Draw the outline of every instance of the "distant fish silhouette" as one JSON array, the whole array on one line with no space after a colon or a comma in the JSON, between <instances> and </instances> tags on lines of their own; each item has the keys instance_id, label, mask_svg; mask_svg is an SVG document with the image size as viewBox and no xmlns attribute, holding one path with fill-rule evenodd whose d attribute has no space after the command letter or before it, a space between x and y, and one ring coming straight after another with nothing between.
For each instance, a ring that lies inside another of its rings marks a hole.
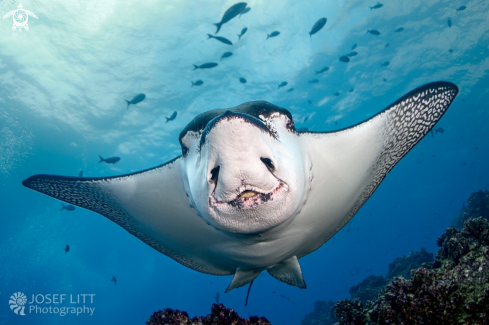
<instances>
[{"instance_id":1,"label":"distant fish silhouette","mask_svg":"<svg viewBox=\"0 0 489 325\"><path fill-rule=\"evenodd\" d=\"M382 3L378 2L377 4L372 7L370 7L371 11L373 9L378 9L382 7L384 5Z\"/></svg>"},{"instance_id":2,"label":"distant fish silhouette","mask_svg":"<svg viewBox=\"0 0 489 325\"><path fill-rule=\"evenodd\" d=\"M115 276L112 276L114 277L110 280L115 283L113 284L116 285L117 280Z\"/></svg>"},{"instance_id":3,"label":"distant fish silhouette","mask_svg":"<svg viewBox=\"0 0 489 325\"><path fill-rule=\"evenodd\" d=\"M196 80L195 82L191 81L192 85L191 87L196 86L201 86L204 82L201 80Z\"/></svg>"},{"instance_id":4,"label":"distant fish silhouette","mask_svg":"<svg viewBox=\"0 0 489 325\"><path fill-rule=\"evenodd\" d=\"M268 39L268 38L275 37L279 35L281 33L278 31L274 31L270 34L267 34L267 41Z\"/></svg>"},{"instance_id":5,"label":"distant fish silhouette","mask_svg":"<svg viewBox=\"0 0 489 325\"><path fill-rule=\"evenodd\" d=\"M386 67L391 63L389 61L385 61L385 62L381 64L381 67Z\"/></svg>"},{"instance_id":6,"label":"distant fish silhouette","mask_svg":"<svg viewBox=\"0 0 489 325\"><path fill-rule=\"evenodd\" d=\"M386 43L385 46L385 48L389 47L389 43Z\"/></svg>"},{"instance_id":7,"label":"distant fish silhouette","mask_svg":"<svg viewBox=\"0 0 489 325\"><path fill-rule=\"evenodd\" d=\"M144 100L146 96L142 93L139 94L133 97L133 99L129 101L128 100L124 100L127 102L127 108L128 108L130 104L136 104Z\"/></svg>"},{"instance_id":8,"label":"distant fish silhouette","mask_svg":"<svg viewBox=\"0 0 489 325\"><path fill-rule=\"evenodd\" d=\"M354 90L354 88L351 88L347 91L349 92L353 92Z\"/></svg>"},{"instance_id":9,"label":"distant fish silhouette","mask_svg":"<svg viewBox=\"0 0 489 325\"><path fill-rule=\"evenodd\" d=\"M220 293L218 292L217 291L215 298L216 303L219 304Z\"/></svg>"},{"instance_id":10,"label":"distant fish silhouette","mask_svg":"<svg viewBox=\"0 0 489 325\"><path fill-rule=\"evenodd\" d=\"M308 100L308 103L311 104L312 104L311 100Z\"/></svg>"},{"instance_id":11,"label":"distant fish silhouette","mask_svg":"<svg viewBox=\"0 0 489 325\"><path fill-rule=\"evenodd\" d=\"M447 21L448 27L451 28L452 24L451 18L449 17Z\"/></svg>"},{"instance_id":12,"label":"distant fish silhouette","mask_svg":"<svg viewBox=\"0 0 489 325\"><path fill-rule=\"evenodd\" d=\"M172 115L170 117L166 117L166 122L164 123L168 123L170 121L174 120L176 118L177 114L177 113L175 110Z\"/></svg>"},{"instance_id":13,"label":"distant fish silhouette","mask_svg":"<svg viewBox=\"0 0 489 325\"><path fill-rule=\"evenodd\" d=\"M70 248L69 244L68 246L67 244L65 248L64 247L65 255L68 251L69 253Z\"/></svg>"},{"instance_id":14,"label":"distant fish silhouette","mask_svg":"<svg viewBox=\"0 0 489 325\"><path fill-rule=\"evenodd\" d=\"M238 79L240 80L239 81L244 84L245 83L248 81L244 78L242 77Z\"/></svg>"},{"instance_id":15,"label":"distant fish silhouette","mask_svg":"<svg viewBox=\"0 0 489 325\"><path fill-rule=\"evenodd\" d=\"M239 41L240 39L247 31L248 30L247 27L244 27L241 31L241 32L239 35L238 33Z\"/></svg>"},{"instance_id":16,"label":"distant fish silhouette","mask_svg":"<svg viewBox=\"0 0 489 325\"><path fill-rule=\"evenodd\" d=\"M224 53L223 53L220 59L221 61L223 58L227 58L232 56L234 54L231 52L226 52Z\"/></svg>"},{"instance_id":17,"label":"distant fish silhouette","mask_svg":"<svg viewBox=\"0 0 489 325\"><path fill-rule=\"evenodd\" d=\"M114 164L118 162L122 158L118 157L112 157L105 159L100 156L99 155L100 160L99 163L104 162L107 164Z\"/></svg>"},{"instance_id":18,"label":"distant fish silhouette","mask_svg":"<svg viewBox=\"0 0 489 325\"><path fill-rule=\"evenodd\" d=\"M213 24L217 26L217 30L215 34L217 34L219 31L222 25L238 15L246 8L247 4L243 2L241 2L235 4L226 10L220 22Z\"/></svg>"},{"instance_id":19,"label":"distant fish silhouette","mask_svg":"<svg viewBox=\"0 0 489 325\"><path fill-rule=\"evenodd\" d=\"M313 80L308 80L308 83L317 83L320 81L317 79L311 79Z\"/></svg>"},{"instance_id":20,"label":"distant fish silhouette","mask_svg":"<svg viewBox=\"0 0 489 325\"><path fill-rule=\"evenodd\" d=\"M70 212L75 210L75 207L72 205L66 205L65 207L65 205L61 203L62 207L62 209L60 209L60 211L65 210L70 211Z\"/></svg>"},{"instance_id":21,"label":"distant fish silhouette","mask_svg":"<svg viewBox=\"0 0 489 325\"><path fill-rule=\"evenodd\" d=\"M221 42L229 45L233 45L231 41L223 37L218 36L214 36L210 34L206 34L208 35L208 39L211 38L213 38Z\"/></svg>"},{"instance_id":22,"label":"distant fish silhouette","mask_svg":"<svg viewBox=\"0 0 489 325\"><path fill-rule=\"evenodd\" d=\"M199 66L198 65L194 65L194 69L193 70L201 68L199 69L207 69L212 68L218 66L218 64L213 62L208 62L210 63L205 63Z\"/></svg>"},{"instance_id":23,"label":"distant fish silhouette","mask_svg":"<svg viewBox=\"0 0 489 325\"><path fill-rule=\"evenodd\" d=\"M466 6L461 6L457 9L456 8L457 13L459 11L462 11L466 9Z\"/></svg>"},{"instance_id":24,"label":"distant fish silhouette","mask_svg":"<svg viewBox=\"0 0 489 325\"><path fill-rule=\"evenodd\" d=\"M369 33L373 35L380 35L380 32L377 30L368 30L367 33Z\"/></svg>"},{"instance_id":25,"label":"distant fish silhouette","mask_svg":"<svg viewBox=\"0 0 489 325\"><path fill-rule=\"evenodd\" d=\"M356 42L355 44L352 45L351 50L352 52L357 46Z\"/></svg>"},{"instance_id":26,"label":"distant fish silhouette","mask_svg":"<svg viewBox=\"0 0 489 325\"><path fill-rule=\"evenodd\" d=\"M250 7L245 7L245 8L242 12L241 10L240 17L244 14L248 13L251 9Z\"/></svg>"},{"instance_id":27,"label":"distant fish silhouette","mask_svg":"<svg viewBox=\"0 0 489 325\"><path fill-rule=\"evenodd\" d=\"M436 131L434 132L438 133L442 133L443 134L444 133L444 129L441 127L438 128L434 130Z\"/></svg>"},{"instance_id":28,"label":"distant fish silhouette","mask_svg":"<svg viewBox=\"0 0 489 325\"><path fill-rule=\"evenodd\" d=\"M81 177L79 178L83 177L83 170L81 170L78 175L78 177Z\"/></svg>"},{"instance_id":29,"label":"distant fish silhouette","mask_svg":"<svg viewBox=\"0 0 489 325\"><path fill-rule=\"evenodd\" d=\"M387 80L386 78L382 78L382 79L385 83Z\"/></svg>"},{"instance_id":30,"label":"distant fish silhouette","mask_svg":"<svg viewBox=\"0 0 489 325\"><path fill-rule=\"evenodd\" d=\"M346 55L349 57L350 57L358 55L359 54L355 51L353 51L348 54Z\"/></svg>"},{"instance_id":31,"label":"distant fish silhouette","mask_svg":"<svg viewBox=\"0 0 489 325\"><path fill-rule=\"evenodd\" d=\"M340 57L339 60L343 62L347 63L351 60L348 58L349 57L344 55Z\"/></svg>"},{"instance_id":32,"label":"distant fish silhouette","mask_svg":"<svg viewBox=\"0 0 489 325\"><path fill-rule=\"evenodd\" d=\"M327 18L320 18L313 26L310 32L309 33L311 39L312 39L312 35L316 33L324 27L327 21Z\"/></svg>"},{"instance_id":33,"label":"distant fish silhouette","mask_svg":"<svg viewBox=\"0 0 489 325\"><path fill-rule=\"evenodd\" d=\"M322 73L323 73L329 70L329 67L325 66L327 67L324 67L318 71L316 71L316 75Z\"/></svg>"},{"instance_id":34,"label":"distant fish silhouette","mask_svg":"<svg viewBox=\"0 0 489 325\"><path fill-rule=\"evenodd\" d=\"M396 33L402 32L404 29L403 27L400 27L396 29L395 32Z\"/></svg>"},{"instance_id":35,"label":"distant fish silhouette","mask_svg":"<svg viewBox=\"0 0 489 325\"><path fill-rule=\"evenodd\" d=\"M448 49L449 53L453 53L453 49L449 49L449 51Z\"/></svg>"},{"instance_id":36,"label":"distant fish silhouette","mask_svg":"<svg viewBox=\"0 0 489 325\"><path fill-rule=\"evenodd\" d=\"M339 96L340 94L340 92L336 92L332 95L335 97Z\"/></svg>"},{"instance_id":37,"label":"distant fish silhouette","mask_svg":"<svg viewBox=\"0 0 489 325\"><path fill-rule=\"evenodd\" d=\"M278 86L278 89L287 85L288 83L285 81L281 82Z\"/></svg>"},{"instance_id":38,"label":"distant fish silhouette","mask_svg":"<svg viewBox=\"0 0 489 325\"><path fill-rule=\"evenodd\" d=\"M288 92L292 92L294 89L295 88L290 88L286 91Z\"/></svg>"}]
</instances>

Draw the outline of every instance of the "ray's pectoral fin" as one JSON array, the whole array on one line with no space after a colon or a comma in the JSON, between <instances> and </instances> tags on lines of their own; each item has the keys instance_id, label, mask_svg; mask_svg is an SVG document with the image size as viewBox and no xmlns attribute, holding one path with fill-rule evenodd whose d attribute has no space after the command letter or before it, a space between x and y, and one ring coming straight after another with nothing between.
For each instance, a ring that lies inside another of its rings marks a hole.
<instances>
[{"instance_id":1,"label":"ray's pectoral fin","mask_svg":"<svg viewBox=\"0 0 489 325\"><path fill-rule=\"evenodd\" d=\"M301 289L305 289L306 287L298 260L296 256L292 256L292 257L275 265L267 270L270 275L278 280L293 286L299 287Z\"/></svg>"}]
</instances>

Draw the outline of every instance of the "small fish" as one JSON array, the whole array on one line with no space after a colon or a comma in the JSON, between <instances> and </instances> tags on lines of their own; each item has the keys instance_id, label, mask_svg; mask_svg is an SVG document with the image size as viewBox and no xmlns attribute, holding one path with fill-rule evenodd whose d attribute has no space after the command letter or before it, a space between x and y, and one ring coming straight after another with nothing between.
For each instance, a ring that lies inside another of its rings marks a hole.
<instances>
[{"instance_id":1,"label":"small fish","mask_svg":"<svg viewBox=\"0 0 489 325\"><path fill-rule=\"evenodd\" d=\"M348 227L347 232L348 234L350 230L350 227Z\"/></svg>"},{"instance_id":2,"label":"small fish","mask_svg":"<svg viewBox=\"0 0 489 325\"><path fill-rule=\"evenodd\" d=\"M240 14L239 17L240 17L244 14L248 13L251 9L250 7L246 7Z\"/></svg>"},{"instance_id":3,"label":"small fish","mask_svg":"<svg viewBox=\"0 0 489 325\"><path fill-rule=\"evenodd\" d=\"M278 31L274 31L270 34L267 34L267 41L268 39L268 38L275 37L279 35L281 33Z\"/></svg>"},{"instance_id":4,"label":"small fish","mask_svg":"<svg viewBox=\"0 0 489 325\"><path fill-rule=\"evenodd\" d=\"M461 164L462 166L466 166L467 165L466 162L462 162Z\"/></svg>"},{"instance_id":5,"label":"small fish","mask_svg":"<svg viewBox=\"0 0 489 325\"><path fill-rule=\"evenodd\" d=\"M359 231L360 229L360 227L358 227L357 226L356 231Z\"/></svg>"},{"instance_id":6,"label":"small fish","mask_svg":"<svg viewBox=\"0 0 489 325\"><path fill-rule=\"evenodd\" d=\"M395 32L396 33L402 32L404 29L403 27L400 27L396 29Z\"/></svg>"},{"instance_id":7,"label":"small fish","mask_svg":"<svg viewBox=\"0 0 489 325\"><path fill-rule=\"evenodd\" d=\"M244 78L242 77L238 79L240 80L239 81L244 84L245 83L248 81Z\"/></svg>"},{"instance_id":8,"label":"small fish","mask_svg":"<svg viewBox=\"0 0 489 325\"><path fill-rule=\"evenodd\" d=\"M145 94L141 93L137 95L133 97L133 99L129 101L128 100L124 100L127 102L127 108L128 108L130 104L136 104L144 100L146 96Z\"/></svg>"},{"instance_id":9,"label":"small fish","mask_svg":"<svg viewBox=\"0 0 489 325\"><path fill-rule=\"evenodd\" d=\"M288 92L292 92L294 89L295 88L290 88L286 91Z\"/></svg>"},{"instance_id":10,"label":"small fish","mask_svg":"<svg viewBox=\"0 0 489 325\"><path fill-rule=\"evenodd\" d=\"M62 205L62 209L60 209L60 211L65 210L70 211L70 212L75 210L75 207L72 205L66 205L66 206L62 204L60 205Z\"/></svg>"},{"instance_id":11,"label":"small fish","mask_svg":"<svg viewBox=\"0 0 489 325\"><path fill-rule=\"evenodd\" d=\"M354 88L351 88L347 91L349 92L353 92L354 90Z\"/></svg>"},{"instance_id":12,"label":"small fish","mask_svg":"<svg viewBox=\"0 0 489 325\"><path fill-rule=\"evenodd\" d=\"M205 63L199 66L198 65L194 65L194 69L193 70L201 68L199 69L205 69L212 68L218 66L218 64L213 62L207 62L209 63Z\"/></svg>"},{"instance_id":13,"label":"small fish","mask_svg":"<svg viewBox=\"0 0 489 325\"><path fill-rule=\"evenodd\" d=\"M344 55L340 57L339 60L346 63L350 61L349 57L348 56L344 56Z\"/></svg>"},{"instance_id":14,"label":"small fish","mask_svg":"<svg viewBox=\"0 0 489 325\"><path fill-rule=\"evenodd\" d=\"M461 6L457 9L456 8L457 13L459 11L462 11L466 9L466 6Z\"/></svg>"},{"instance_id":15,"label":"small fish","mask_svg":"<svg viewBox=\"0 0 489 325\"><path fill-rule=\"evenodd\" d=\"M215 298L216 303L219 304L220 293L218 292L217 291Z\"/></svg>"},{"instance_id":16,"label":"small fish","mask_svg":"<svg viewBox=\"0 0 489 325\"><path fill-rule=\"evenodd\" d=\"M311 100L308 100L308 103L311 104L312 104Z\"/></svg>"},{"instance_id":17,"label":"small fish","mask_svg":"<svg viewBox=\"0 0 489 325\"><path fill-rule=\"evenodd\" d=\"M192 85L191 87L196 86L201 86L204 82L201 80L196 80L195 82L191 81Z\"/></svg>"},{"instance_id":18,"label":"small fish","mask_svg":"<svg viewBox=\"0 0 489 325\"><path fill-rule=\"evenodd\" d=\"M329 67L325 66L327 67L324 67L318 71L316 71L316 75L322 73L323 73L329 70Z\"/></svg>"},{"instance_id":19,"label":"small fish","mask_svg":"<svg viewBox=\"0 0 489 325\"><path fill-rule=\"evenodd\" d=\"M385 78L383 78L383 81L386 82L388 80Z\"/></svg>"},{"instance_id":20,"label":"small fish","mask_svg":"<svg viewBox=\"0 0 489 325\"><path fill-rule=\"evenodd\" d=\"M369 33L373 35L380 35L380 32L377 30L368 30L367 33Z\"/></svg>"},{"instance_id":21,"label":"small fish","mask_svg":"<svg viewBox=\"0 0 489 325\"><path fill-rule=\"evenodd\" d=\"M385 48L389 47L389 43L386 43L385 46Z\"/></svg>"},{"instance_id":22,"label":"small fish","mask_svg":"<svg viewBox=\"0 0 489 325\"><path fill-rule=\"evenodd\" d=\"M452 23L451 18L449 17L447 21L447 24L450 29L452 25Z\"/></svg>"},{"instance_id":23,"label":"small fish","mask_svg":"<svg viewBox=\"0 0 489 325\"><path fill-rule=\"evenodd\" d=\"M312 35L316 33L324 27L327 21L327 18L323 18L325 17L321 18L313 25L313 26L310 32L309 33L311 39L312 37Z\"/></svg>"},{"instance_id":24,"label":"small fish","mask_svg":"<svg viewBox=\"0 0 489 325\"><path fill-rule=\"evenodd\" d=\"M69 244L68 246L67 244L65 248L64 247L65 255L68 251L69 253L70 248Z\"/></svg>"},{"instance_id":25,"label":"small fish","mask_svg":"<svg viewBox=\"0 0 489 325\"><path fill-rule=\"evenodd\" d=\"M174 120L176 118L177 114L177 113L175 110L172 115L169 117L164 117L166 118L166 122L164 123L168 123L170 121Z\"/></svg>"},{"instance_id":26,"label":"small fish","mask_svg":"<svg viewBox=\"0 0 489 325\"><path fill-rule=\"evenodd\" d=\"M231 52L226 52L224 53L223 53L220 59L221 61L223 58L227 58L232 56L234 54Z\"/></svg>"},{"instance_id":27,"label":"small fish","mask_svg":"<svg viewBox=\"0 0 489 325\"><path fill-rule=\"evenodd\" d=\"M114 164L118 162L121 158L119 157L112 157L105 159L100 156L99 155L100 160L99 163L104 162L107 164Z\"/></svg>"},{"instance_id":28,"label":"small fish","mask_svg":"<svg viewBox=\"0 0 489 325\"><path fill-rule=\"evenodd\" d=\"M453 49L449 49L449 51L448 49L449 53L453 53Z\"/></svg>"},{"instance_id":29,"label":"small fish","mask_svg":"<svg viewBox=\"0 0 489 325\"><path fill-rule=\"evenodd\" d=\"M352 52L357 46L356 42L355 44L352 45L351 50Z\"/></svg>"},{"instance_id":30,"label":"small fish","mask_svg":"<svg viewBox=\"0 0 489 325\"><path fill-rule=\"evenodd\" d=\"M381 64L381 67L386 67L391 63L389 61L385 61L385 62Z\"/></svg>"},{"instance_id":31,"label":"small fish","mask_svg":"<svg viewBox=\"0 0 489 325\"><path fill-rule=\"evenodd\" d=\"M372 7L370 7L371 11L373 9L378 9L382 7L384 5L382 3L378 2L377 4Z\"/></svg>"},{"instance_id":32,"label":"small fish","mask_svg":"<svg viewBox=\"0 0 489 325\"><path fill-rule=\"evenodd\" d=\"M309 130L310 129L306 127L302 127L296 130L299 132L305 132Z\"/></svg>"},{"instance_id":33,"label":"small fish","mask_svg":"<svg viewBox=\"0 0 489 325\"><path fill-rule=\"evenodd\" d=\"M339 96L340 94L340 92L336 92L332 95L335 97Z\"/></svg>"},{"instance_id":34,"label":"small fish","mask_svg":"<svg viewBox=\"0 0 489 325\"><path fill-rule=\"evenodd\" d=\"M247 31L248 30L246 26L245 28L242 29L240 34L238 34L239 39L240 41L240 39Z\"/></svg>"},{"instance_id":35,"label":"small fish","mask_svg":"<svg viewBox=\"0 0 489 325\"><path fill-rule=\"evenodd\" d=\"M346 56L350 57L358 55L359 54L355 51L353 51L348 54Z\"/></svg>"},{"instance_id":36,"label":"small fish","mask_svg":"<svg viewBox=\"0 0 489 325\"><path fill-rule=\"evenodd\" d=\"M317 83L320 81L317 79L312 79L307 82L309 83Z\"/></svg>"},{"instance_id":37,"label":"small fish","mask_svg":"<svg viewBox=\"0 0 489 325\"><path fill-rule=\"evenodd\" d=\"M222 25L238 15L244 11L247 5L246 3L242 2L235 4L226 10L220 22L213 24L217 26L217 30L215 34L217 34L219 31Z\"/></svg>"},{"instance_id":38,"label":"small fish","mask_svg":"<svg viewBox=\"0 0 489 325\"><path fill-rule=\"evenodd\" d=\"M218 36L214 36L210 34L206 34L208 35L208 39L211 38L213 38L221 42L229 45L233 45L231 41L226 38Z\"/></svg>"},{"instance_id":39,"label":"small fish","mask_svg":"<svg viewBox=\"0 0 489 325\"><path fill-rule=\"evenodd\" d=\"M278 86L278 89L287 85L288 83L285 81L281 82Z\"/></svg>"},{"instance_id":40,"label":"small fish","mask_svg":"<svg viewBox=\"0 0 489 325\"><path fill-rule=\"evenodd\" d=\"M440 128L435 129L436 135L438 133L442 133L443 134L444 133L444 129L442 127L438 127Z\"/></svg>"},{"instance_id":41,"label":"small fish","mask_svg":"<svg viewBox=\"0 0 489 325\"><path fill-rule=\"evenodd\" d=\"M116 285L117 280L114 275L113 278L110 280L115 283L113 284Z\"/></svg>"},{"instance_id":42,"label":"small fish","mask_svg":"<svg viewBox=\"0 0 489 325\"><path fill-rule=\"evenodd\" d=\"M83 176L83 170L81 170L78 175L79 178L82 178Z\"/></svg>"}]
</instances>

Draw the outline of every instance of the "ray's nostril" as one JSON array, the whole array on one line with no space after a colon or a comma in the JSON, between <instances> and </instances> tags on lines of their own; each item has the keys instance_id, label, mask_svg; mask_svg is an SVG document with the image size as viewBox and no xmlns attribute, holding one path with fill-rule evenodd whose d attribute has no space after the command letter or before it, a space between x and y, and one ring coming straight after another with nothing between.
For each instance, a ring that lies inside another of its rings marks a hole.
<instances>
[{"instance_id":1,"label":"ray's nostril","mask_svg":"<svg viewBox=\"0 0 489 325\"><path fill-rule=\"evenodd\" d=\"M210 180L215 183L217 183L220 167L221 166L216 166L218 167L213 168L210 173L211 173L211 178Z\"/></svg>"},{"instance_id":2,"label":"ray's nostril","mask_svg":"<svg viewBox=\"0 0 489 325\"><path fill-rule=\"evenodd\" d=\"M275 168L272 162L269 158L262 158L264 157L260 158L260 159L267 167L271 172L274 171Z\"/></svg>"}]
</instances>

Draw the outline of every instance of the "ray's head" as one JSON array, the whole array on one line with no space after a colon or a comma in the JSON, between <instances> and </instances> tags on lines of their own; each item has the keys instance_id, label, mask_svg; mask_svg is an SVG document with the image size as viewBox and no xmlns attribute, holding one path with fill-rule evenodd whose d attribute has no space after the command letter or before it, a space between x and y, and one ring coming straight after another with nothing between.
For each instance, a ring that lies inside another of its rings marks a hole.
<instances>
[{"instance_id":1,"label":"ray's head","mask_svg":"<svg viewBox=\"0 0 489 325\"><path fill-rule=\"evenodd\" d=\"M227 110L213 110L197 116L181 133L179 138L185 166L184 179L185 189L192 205L203 219L217 229L232 233L245 234L262 233L280 225L294 217L303 201L305 184L304 163L291 114L286 110L263 101L246 103Z\"/></svg>"}]
</instances>

